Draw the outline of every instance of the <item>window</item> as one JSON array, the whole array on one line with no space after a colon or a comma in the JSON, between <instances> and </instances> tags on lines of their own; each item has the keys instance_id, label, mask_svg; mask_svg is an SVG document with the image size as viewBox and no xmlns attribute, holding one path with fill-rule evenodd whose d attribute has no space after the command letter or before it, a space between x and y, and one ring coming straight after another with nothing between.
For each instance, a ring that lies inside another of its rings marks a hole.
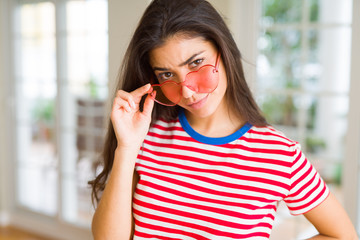
<instances>
[{"instance_id":1,"label":"window","mask_svg":"<svg viewBox=\"0 0 360 240\"><path fill-rule=\"evenodd\" d=\"M301 143L303 151L331 188L332 192L336 194L338 199L342 201L341 175L345 147L344 143L347 127L348 101L349 103L351 27L352 0L341 1L333 0L329 1L315 0L294 1L278 0L262 0L259 28L257 68L257 81L256 86L258 102L267 117L268 121L282 131L289 137ZM301 217L291 218L295 222L289 223L287 210L282 211L280 206L277 222L274 229L279 228L281 232L290 231L294 239L303 238L314 231ZM280 240L280 236L273 237Z\"/></svg>"},{"instance_id":2,"label":"window","mask_svg":"<svg viewBox=\"0 0 360 240\"><path fill-rule=\"evenodd\" d=\"M105 100L108 93L108 9L106 0L19 1L18 0L15 9L14 45L15 55L14 74L15 78L16 108L16 192L17 203L21 209L50 217L62 222L88 227L92 218L93 208L91 204L90 193L87 181L94 177L94 173L102 146L104 131Z\"/></svg>"}]
</instances>

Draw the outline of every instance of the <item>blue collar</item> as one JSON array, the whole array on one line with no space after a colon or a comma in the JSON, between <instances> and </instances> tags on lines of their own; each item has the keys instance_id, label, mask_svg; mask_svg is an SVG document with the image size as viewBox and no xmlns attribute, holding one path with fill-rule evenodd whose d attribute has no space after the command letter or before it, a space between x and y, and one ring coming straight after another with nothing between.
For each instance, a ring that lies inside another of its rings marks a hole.
<instances>
[{"instance_id":1,"label":"blue collar","mask_svg":"<svg viewBox=\"0 0 360 240\"><path fill-rule=\"evenodd\" d=\"M250 123L246 123L245 125L235 132L233 134L223 137L216 138L210 137L205 136L198 133L191 127L185 115L184 109L180 108L179 113L179 120L181 125L186 132L193 138L198 141L206 144L215 145L220 145L229 143L237 139L238 139L246 133L252 126Z\"/></svg>"}]
</instances>

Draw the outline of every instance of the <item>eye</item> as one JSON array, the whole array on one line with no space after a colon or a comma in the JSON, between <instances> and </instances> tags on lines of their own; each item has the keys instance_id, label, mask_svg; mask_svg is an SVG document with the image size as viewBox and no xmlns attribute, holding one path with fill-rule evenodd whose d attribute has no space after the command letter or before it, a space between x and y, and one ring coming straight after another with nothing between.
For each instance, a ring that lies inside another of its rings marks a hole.
<instances>
[{"instance_id":1,"label":"eye","mask_svg":"<svg viewBox=\"0 0 360 240\"><path fill-rule=\"evenodd\" d=\"M189 64L191 68L195 68L202 64L204 60L202 57L201 59L197 59L192 62Z\"/></svg>"},{"instance_id":2,"label":"eye","mask_svg":"<svg viewBox=\"0 0 360 240\"><path fill-rule=\"evenodd\" d=\"M169 80L173 77L173 74L170 72L162 72L164 73L160 73L158 76L158 80L161 82Z\"/></svg>"}]
</instances>

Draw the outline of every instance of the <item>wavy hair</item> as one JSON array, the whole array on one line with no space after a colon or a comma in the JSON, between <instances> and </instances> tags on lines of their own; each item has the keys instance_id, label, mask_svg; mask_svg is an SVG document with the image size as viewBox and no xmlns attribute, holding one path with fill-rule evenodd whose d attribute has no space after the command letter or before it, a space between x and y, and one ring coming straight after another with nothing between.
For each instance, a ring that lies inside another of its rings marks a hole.
<instances>
[{"instance_id":1,"label":"wavy hair","mask_svg":"<svg viewBox=\"0 0 360 240\"><path fill-rule=\"evenodd\" d=\"M136 29L128 47L120 70L117 87L115 92L121 89L130 92L148 83L152 77L155 79L154 74L149 62L149 55L150 51L164 44L167 39L177 34L183 34L190 37L200 37L213 43L221 54L227 77L227 89L225 95L230 108L234 110L243 119L256 126L266 126L267 124L256 103L246 82L242 65L240 52L233 38L231 33L220 14L217 12L211 4L204 0L153 0L144 13ZM117 145L115 134L111 121L109 121L107 134L102 155L102 162L103 168L101 173L93 180L88 182L92 188L92 196L93 202L99 202L101 194L105 187L107 179L112 168L115 150ZM167 107L159 104L155 104L152 115L152 121L160 117L167 120L172 120L178 117L178 107Z\"/></svg>"}]
</instances>

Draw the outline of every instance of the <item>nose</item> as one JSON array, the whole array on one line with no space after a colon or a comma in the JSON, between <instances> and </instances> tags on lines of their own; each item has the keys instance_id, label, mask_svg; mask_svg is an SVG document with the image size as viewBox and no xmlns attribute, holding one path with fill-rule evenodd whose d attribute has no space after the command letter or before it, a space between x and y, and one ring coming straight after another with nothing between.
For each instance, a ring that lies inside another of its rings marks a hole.
<instances>
[{"instance_id":1,"label":"nose","mask_svg":"<svg viewBox=\"0 0 360 240\"><path fill-rule=\"evenodd\" d=\"M188 98L192 97L195 92L191 90L191 89L186 86L187 82L186 84L187 76L188 72L187 71L183 71L179 76L179 80L182 86L182 97L184 98Z\"/></svg>"},{"instance_id":2,"label":"nose","mask_svg":"<svg viewBox=\"0 0 360 240\"><path fill-rule=\"evenodd\" d=\"M189 87L183 86L182 87L182 94L183 98L188 98L192 97L195 92L188 88Z\"/></svg>"}]
</instances>

